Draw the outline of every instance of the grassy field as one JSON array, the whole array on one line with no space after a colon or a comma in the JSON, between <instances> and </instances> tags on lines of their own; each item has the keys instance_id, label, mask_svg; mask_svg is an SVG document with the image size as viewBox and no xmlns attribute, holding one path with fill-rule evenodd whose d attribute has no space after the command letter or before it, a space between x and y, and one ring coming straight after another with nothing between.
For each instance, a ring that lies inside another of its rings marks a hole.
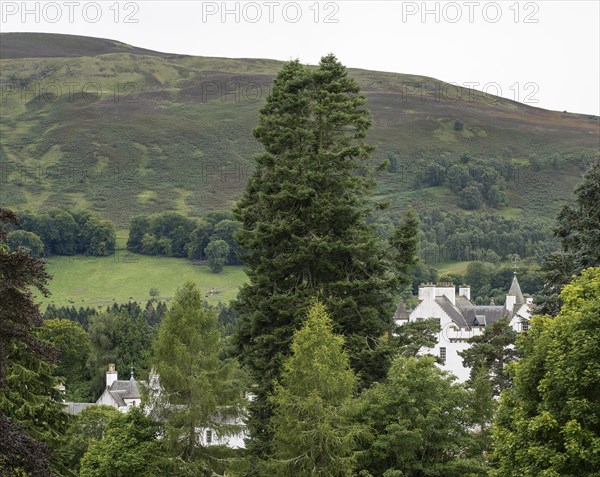
<instances>
[{"instance_id":1,"label":"grassy field","mask_svg":"<svg viewBox=\"0 0 600 477\"><path fill-rule=\"evenodd\" d=\"M207 294L214 287L218 293L206 297L209 304L227 303L236 297L239 286L247 280L243 267L227 267L219 274L212 273L206 265L193 265L186 259L146 256L120 253L109 257L93 258L80 256L66 257L54 257L48 260L47 270L53 277L49 285L52 295L48 298L41 297L42 311L47 304L82 306L104 307L113 303L122 303L132 300L145 303L149 298L149 288L157 288L160 293L159 299L167 300L173 297L176 290L184 281L191 280L197 283L203 293Z\"/></svg>"},{"instance_id":2,"label":"grassy field","mask_svg":"<svg viewBox=\"0 0 600 477\"><path fill-rule=\"evenodd\" d=\"M465 274L468 264L472 262L466 261L460 262L444 262L433 265L438 271L440 276L448 273Z\"/></svg>"}]
</instances>

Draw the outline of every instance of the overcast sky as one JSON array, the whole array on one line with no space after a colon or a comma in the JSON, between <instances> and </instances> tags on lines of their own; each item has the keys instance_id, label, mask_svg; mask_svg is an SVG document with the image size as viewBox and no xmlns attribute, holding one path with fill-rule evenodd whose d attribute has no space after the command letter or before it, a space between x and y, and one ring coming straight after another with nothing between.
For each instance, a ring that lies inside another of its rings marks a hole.
<instances>
[{"instance_id":1,"label":"overcast sky","mask_svg":"<svg viewBox=\"0 0 600 477\"><path fill-rule=\"evenodd\" d=\"M167 52L206 56L268 58L284 60L298 57L302 62L315 64L323 54L334 52L343 63L351 67L424 75L472 87L548 109L600 115L600 2L596 0L584 1L476 1L452 2L368 1L252 1L229 2L175 1L92 2L82 1L28 2L2 0L1 30L64 33L115 39L136 46Z\"/></svg>"}]
</instances>

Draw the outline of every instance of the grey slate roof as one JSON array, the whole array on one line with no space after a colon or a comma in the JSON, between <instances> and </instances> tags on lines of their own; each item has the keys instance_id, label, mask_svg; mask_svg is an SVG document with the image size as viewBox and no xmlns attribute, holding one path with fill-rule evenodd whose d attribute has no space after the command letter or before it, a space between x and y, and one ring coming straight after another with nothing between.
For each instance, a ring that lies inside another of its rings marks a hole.
<instances>
[{"instance_id":1,"label":"grey slate roof","mask_svg":"<svg viewBox=\"0 0 600 477\"><path fill-rule=\"evenodd\" d=\"M119 406L125 406L126 404L124 400L127 399L141 399L141 395L139 387L137 381L133 379L128 380L117 380L112 383L108 390L110 394Z\"/></svg>"},{"instance_id":2,"label":"grey slate roof","mask_svg":"<svg viewBox=\"0 0 600 477\"><path fill-rule=\"evenodd\" d=\"M505 308L502 306L493 306L489 305L485 306L478 306L473 305L465 307L460 307L460 310L466 322L471 326L487 326L499 320L505 314Z\"/></svg>"},{"instance_id":3,"label":"grey slate roof","mask_svg":"<svg viewBox=\"0 0 600 477\"><path fill-rule=\"evenodd\" d=\"M457 296L455 300L456 302L456 306L460 308L461 307L469 306L473 306L473 303L465 297L461 295L462 296Z\"/></svg>"},{"instance_id":4,"label":"grey slate roof","mask_svg":"<svg viewBox=\"0 0 600 477\"><path fill-rule=\"evenodd\" d=\"M445 296L435 297L436 302L444 311L457 325L461 327L465 327L470 326L466 321L464 317L458 308Z\"/></svg>"},{"instance_id":5,"label":"grey slate roof","mask_svg":"<svg viewBox=\"0 0 600 477\"><path fill-rule=\"evenodd\" d=\"M125 399L140 399L141 395L137 381L133 379L128 380L117 380L113 382L109 389L110 392L117 392Z\"/></svg>"},{"instance_id":6,"label":"grey slate roof","mask_svg":"<svg viewBox=\"0 0 600 477\"><path fill-rule=\"evenodd\" d=\"M479 306L473 305L470 301L463 297L457 297L455 306L446 296L435 297L435 300L449 317L460 327L483 326L489 325L500 319L505 314L505 308L502 306Z\"/></svg>"}]
</instances>

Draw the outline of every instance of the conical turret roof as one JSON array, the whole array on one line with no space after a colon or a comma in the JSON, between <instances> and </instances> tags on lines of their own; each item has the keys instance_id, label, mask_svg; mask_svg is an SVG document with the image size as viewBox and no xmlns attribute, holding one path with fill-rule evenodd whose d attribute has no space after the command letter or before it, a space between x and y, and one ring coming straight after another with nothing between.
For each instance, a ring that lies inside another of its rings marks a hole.
<instances>
[{"instance_id":1,"label":"conical turret roof","mask_svg":"<svg viewBox=\"0 0 600 477\"><path fill-rule=\"evenodd\" d=\"M511 286L507 295L514 296L516 297L516 304L524 304L525 302L517 277L517 273L515 272Z\"/></svg>"}]
</instances>

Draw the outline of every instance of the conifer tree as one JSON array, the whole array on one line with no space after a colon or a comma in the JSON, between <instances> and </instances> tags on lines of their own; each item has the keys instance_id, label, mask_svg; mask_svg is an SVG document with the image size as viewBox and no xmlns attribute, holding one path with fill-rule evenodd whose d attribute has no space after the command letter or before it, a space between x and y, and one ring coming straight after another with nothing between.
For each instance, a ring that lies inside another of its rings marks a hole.
<instances>
[{"instance_id":1,"label":"conifer tree","mask_svg":"<svg viewBox=\"0 0 600 477\"><path fill-rule=\"evenodd\" d=\"M343 338L333 333L331 321L323 304L316 301L309 310L307 318L300 330L295 333L291 346L292 355L284 361L284 370L280 384L276 385L274 394L271 399L276 409L272 421L274 440L274 457L266 465L266 475L307 477L326 476L331 477L352 475L356 455L354 448L361 429L353 420L356 407L352 397L357 385L356 376L350 367L347 353L343 349Z\"/></svg>"},{"instance_id":2,"label":"conifer tree","mask_svg":"<svg viewBox=\"0 0 600 477\"><path fill-rule=\"evenodd\" d=\"M209 466L205 458L209 449L202 445L207 429L219 438L225 438L240 431L239 427L227 419L239 416L241 403L241 391L233 381L234 363L222 361L220 356L223 350L221 331L218 325L216 311L204 305L202 294L193 282L186 282L176 293L172 305L160 326L155 346L156 371L159 377L160 388L155 389L150 401L157 404L156 414L165 420L165 442L175 466L172 470L177 475L184 475L191 468L204 470Z\"/></svg>"},{"instance_id":3,"label":"conifer tree","mask_svg":"<svg viewBox=\"0 0 600 477\"><path fill-rule=\"evenodd\" d=\"M273 89L261 111L254 135L266 151L256 158L256 168L235 211L236 217L242 225L236 236L244 261L248 268L249 283L241 288L236 308L240 314L239 329L236 338L238 354L251 373L257 387L250 418L251 451L256 454L268 454L269 433L266 425L272 412L266 398L281 371L283 359L289 354L292 334L300 327L312 298L318 293L331 314L334 332L344 334L351 364L364 386L384 376L390 357L378 341L390 328L394 310L392 296L400 281L395 265L398 255L384 247L366 220L375 208L369 197L374 184L370 154L373 149L364 142L371 123L365 97L342 64L332 54L322 58L318 69L308 69L295 60L287 63L275 79ZM406 237L397 237L400 244Z\"/></svg>"}]
</instances>

